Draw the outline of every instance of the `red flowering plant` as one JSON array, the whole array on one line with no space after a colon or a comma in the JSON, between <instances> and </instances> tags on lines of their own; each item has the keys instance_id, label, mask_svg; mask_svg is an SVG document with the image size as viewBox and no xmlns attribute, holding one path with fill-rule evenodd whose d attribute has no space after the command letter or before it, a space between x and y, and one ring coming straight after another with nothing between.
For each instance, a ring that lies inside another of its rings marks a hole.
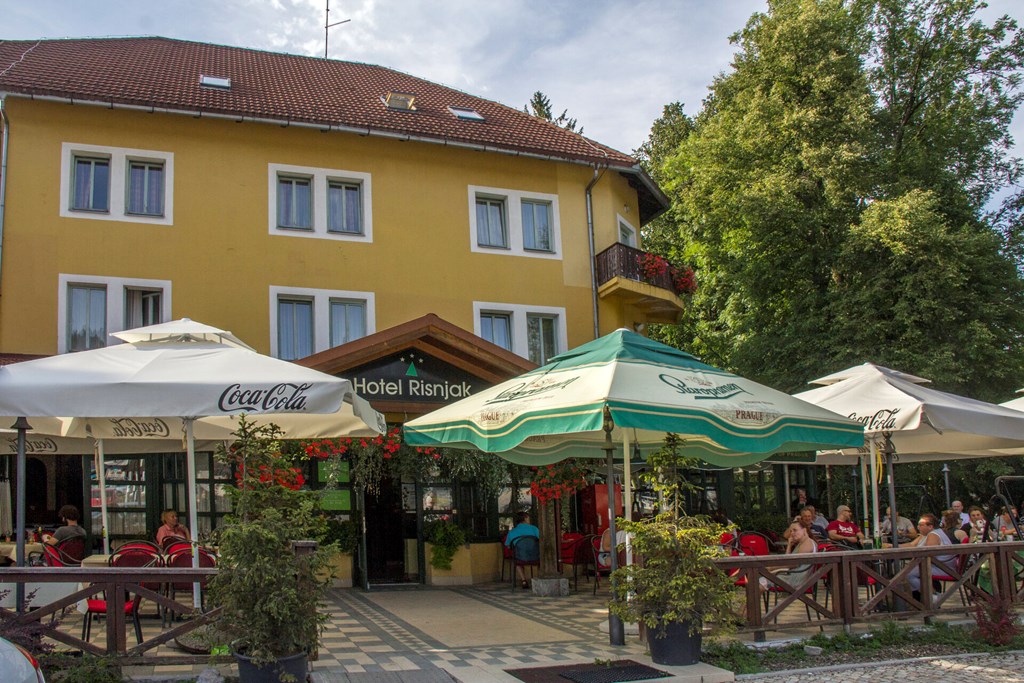
<instances>
[{"instance_id":1,"label":"red flowering plant","mask_svg":"<svg viewBox=\"0 0 1024 683\"><path fill-rule=\"evenodd\" d=\"M458 479L475 481L486 495L497 493L507 476L507 464L496 457L482 456L476 451L409 446L403 443L400 427L392 425L385 434L374 437L357 437L303 441L300 446L300 454L307 459L328 461L328 487L340 471L340 463L349 462L353 484L371 493L379 490L380 482L385 476L417 481Z\"/></svg>"},{"instance_id":2,"label":"red flowering plant","mask_svg":"<svg viewBox=\"0 0 1024 683\"><path fill-rule=\"evenodd\" d=\"M550 501L559 500L574 493L587 485L587 469L574 459L569 459L550 465L531 468L533 476L530 486L531 495L543 505Z\"/></svg>"},{"instance_id":3,"label":"red flowering plant","mask_svg":"<svg viewBox=\"0 0 1024 683\"><path fill-rule=\"evenodd\" d=\"M239 419L238 427L233 433L236 439L228 445L219 447L215 457L232 467L235 483L232 493L235 515L244 522L262 509L271 507L281 509L287 515L298 508L300 498L308 497L308 491L301 491L306 483L301 467L296 466L294 456L284 452L280 428L272 424L259 425L250 421L244 415Z\"/></svg>"},{"instance_id":4,"label":"red flowering plant","mask_svg":"<svg viewBox=\"0 0 1024 683\"><path fill-rule=\"evenodd\" d=\"M648 253L642 253L636 258L642 279L655 286L670 287L677 295L692 294L696 291L696 283L694 271L689 267L672 265L664 256Z\"/></svg>"}]
</instances>

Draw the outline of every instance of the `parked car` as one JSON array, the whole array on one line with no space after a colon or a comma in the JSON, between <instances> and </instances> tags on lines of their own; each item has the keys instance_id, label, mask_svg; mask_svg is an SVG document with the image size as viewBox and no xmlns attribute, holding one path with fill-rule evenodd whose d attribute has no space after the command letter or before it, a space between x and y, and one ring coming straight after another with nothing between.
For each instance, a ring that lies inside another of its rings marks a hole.
<instances>
[{"instance_id":1,"label":"parked car","mask_svg":"<svg viewBox=\"0 0 1024 683\"><path fill-rule=\"evenodd\" d=\"M37 660L25 649L0 637L0 672L3 672L3 680L7 683L45 683L45 678Z\"/></svg>"}]
</instances>

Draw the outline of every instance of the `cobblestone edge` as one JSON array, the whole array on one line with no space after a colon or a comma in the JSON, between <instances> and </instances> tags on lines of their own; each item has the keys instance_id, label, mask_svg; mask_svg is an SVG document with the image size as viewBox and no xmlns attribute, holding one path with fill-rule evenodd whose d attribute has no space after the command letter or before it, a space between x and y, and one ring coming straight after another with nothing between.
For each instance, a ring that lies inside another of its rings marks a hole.
<instances>
[{"instance_id":1,"label":"cobblestone edge","mask_svg":"<svg viewBox=\"0 0 1024 683\"><path fill-rule=\"evenodd\" d=\"M752 680L804 674L819 672L824 673L839 672L853 669L872 668L881 666L904 665L940 660L955 660L973 658L1024 655L1024 650L1011 650L1000 652L959 653L948 655L940 655L905 659L873 661L796 669L792 669L735 675L735 681Z\"/></svg>"}]
</instances>

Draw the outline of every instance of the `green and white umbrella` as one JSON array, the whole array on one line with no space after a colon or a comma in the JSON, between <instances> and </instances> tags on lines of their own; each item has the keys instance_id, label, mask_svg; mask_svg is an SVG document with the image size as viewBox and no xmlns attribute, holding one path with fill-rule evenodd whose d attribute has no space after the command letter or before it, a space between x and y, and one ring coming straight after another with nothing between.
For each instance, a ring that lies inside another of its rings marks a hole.
<instances>
[{"instance_id":1,"label":"green and white umbrella","mask_svg":"<svg viewBox=\"0 0 1024 683\"><path fill-rule=\"evenodd\" d=\"M552 358L552 363L405 423L405 441L411 445L475 448L520 464L543 465L571 457L603 457L605 445L604 417L606 407L614 424L611 434L617 457L621 457L624 442L638 445L643 454L660 448L667 432L683 437L683 451L713 465L736 468L757 462L774 453L864 446L863 426L838 414L706 364L689 354L622 329Z\"/></svg>"},{"instance_id":2,"label":"green and white umbrella","mask_svg":"<svg viewBox=\"0 0 1024 683\"><path fill-rule=\"evenodd\" d=\"M703 363L689 354L622 329L557 356L547 365L404 424L405 442L414 445L481 449L520 464L542 465L573 457L606 457L610 536L615 539L613 458L629 451L629 442L645 453L660 448L667 432L683 437L683 452L715 465L733 467L755 463L776 452L863 445L863 426L819 407ZM610 644L624 645L622 622L609 615ZM617 553L609 554L612 572L617 568Z\"/></svg>"}]
</instances>

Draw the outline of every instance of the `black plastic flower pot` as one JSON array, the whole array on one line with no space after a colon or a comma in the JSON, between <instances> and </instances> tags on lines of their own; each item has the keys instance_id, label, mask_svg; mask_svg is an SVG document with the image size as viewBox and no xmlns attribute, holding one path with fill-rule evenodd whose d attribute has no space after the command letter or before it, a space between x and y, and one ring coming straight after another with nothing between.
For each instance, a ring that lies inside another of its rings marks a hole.
<instances>
[{"instance_id":1,"label":"black plastic flower pot","mask_svg":"<svg viewBox=\"0 0 1024 683\"><path fill-rule=\"evenodd\" d=\"M307 682L307 673L308 665L306 652L280 658L274 662L264 666L258 666L253 663L251 658L237 652L233 653L238 665L239 679L240 683L280 683L282 679L299 683Z\"/></svg>"}]
</instances>

